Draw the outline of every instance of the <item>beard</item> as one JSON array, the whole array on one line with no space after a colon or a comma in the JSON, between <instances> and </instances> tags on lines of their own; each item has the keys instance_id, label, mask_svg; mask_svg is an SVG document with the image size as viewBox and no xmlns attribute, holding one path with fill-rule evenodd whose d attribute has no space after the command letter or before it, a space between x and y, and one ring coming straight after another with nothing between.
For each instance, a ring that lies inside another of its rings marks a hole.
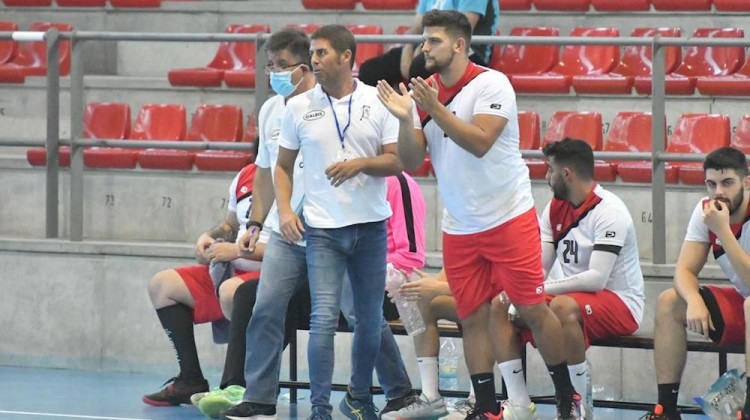
<instances>
[{"instance_id":1,"label":"beard","mask_svg":"<svg viewBox=\"0 0 750 420\"><path fill-rule=\"evenodd\" d=\"M568 186L563 182L560 181L549 185L552 190L554 198L561 200L567 200L569 196L570 190Z\"/></svg>"},{"instance_id":2,"label":"beard","mask_svg":"<svg viewBox=\"0 0 750 420\"><path fill-rule=\"evenodd\" d=\"M721 202L725 204L729 211L730 215L735 213L740 207L744 199L744 190L740 190L740 192L732 199L725 197L716 198L716 200Z\"/></svg>"},{"instance_id":3,"label":"beard","mask_svg":"<svg viewBox=\"0 0 750 420\"><path fill-rule=\"evenodd\" d=\"M451 65L455 56L455 53L452 53L450 57L446 62L442 63L438 62L434 57L431 62L425 56L425 69L431 72L440 73L448 69Z\"/></svg>"}]
</instances>

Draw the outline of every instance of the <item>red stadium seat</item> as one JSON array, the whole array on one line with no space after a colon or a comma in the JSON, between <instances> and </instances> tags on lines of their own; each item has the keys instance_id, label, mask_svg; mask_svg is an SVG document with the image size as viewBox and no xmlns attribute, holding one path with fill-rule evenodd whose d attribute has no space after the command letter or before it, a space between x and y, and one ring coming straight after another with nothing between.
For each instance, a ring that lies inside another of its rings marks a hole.
<instances>
[{"instance_id":1,"label":"red stadium seat","mask_svg":"<svg viewBox=\"0 0 750 420\"><path fill-rule=\"evenodd\" d=\"M602 150L602 119L601 114L594 112L579 112L559 111L554 113L547 126L547 130L542 141L542 147L548 144L561 140L566 137L569 137L586 141L594 150L598 151ZM546 161L530 160L526 162L530 172L530 176L533 174L535 178L544 178L542 171L546 173L547 165Z\"/></svg>"},{"instance_id":2,"label":"red stadium seat","mask_svg":"<svg viewBox=\"0 0 750 420\"><path fill-rule=\"evenodd\" d=\"M318 24L289 24L285 26L288 28L294 28L302 30L304 32L309 35L313 34L316 30L320 28L322 25Z\"/></svg>"},{"instance_id":3,"label":"red stadium seat","mask_svg":"<svg viewBox=\"0 0 750 420\"><path fill-rule=\"evenodd\" d=\"M745 96L750 95L750 54L744 65L734 74L727 76L701 77L697 78L696 86L699 92L703 95L710 95L719 96L723 95L734 96L743 95Z\"/></svg>"},{"instance_id":4,"label":"red stadium seat","mask_svg":"<svg viewBox=\"0 0 750 420\"><path fill-rule=\"evenodd\" d=\"M239 106L227 105L201 105L194 115L186 137L186 141L221 142L239 142L243 135L243 119L242 110ZM198 170L219 171L237 171L252 161L254 157L251 153L244 151L226 151L208 150L195 153L195 165Z\"/></svg>"},{"instance_id":5,"label":"red stadium seat","mask_svg":"<svg viewBox=\"0 0 750 420\"><path fill-rule=\"evenodd\" d=\"M130 135L131 113L129 104L120 103L91 103L85 108L83 119L84 138L95 139L112 139L121 140L128 139ZM136 167L138 151L134 149L93 147L85 150L83 158L85 166L95 168L109 168L132 169Z\"/></svg>"},{"instance_id":6,"label":"red stadium seat","mask_svg":"<svg viewBox=\"0 0 750 420\"><path fill-rule=\"evenodd\" d=\"M693 94L699 77L708 77L727 76L737 71L745 60L744 47L728 47L690 46L687 50L679 67L666 77L665 84L665 90L667 94L688 95ZM714 38L743 38L745 32L741 29L699 28L694 32L693 37ZM643 94L651 94L651 78L635 77L635 87L637 92Z\"/></svg>"},{"instance_id":7,"label":"red stadium seat","mask_svg":"<svg viewBox=\"0 0 750 420\"><path fill-rule=\"evenodd\" d=\"M161 0L109 0L111 5L116 8L157 8L161 6Z\"/></svg>"},{"instance_id":8,"label":"red stadium seat","mask_svg":"<svg viewBox=\"0 0 750 420\"><path fill-rule=\"evenodd\" d=\"M730 139L729 116L714 114L683 114L677 121L675 130L670 138L665 151L671 153L708 153L716 148L729 145ZM701 164L679 163L667 163L665 165L666 182L671 183L676 183L678 179L683 183L692 184L703 184L703 176ZM648 162L630 162L618 164L618 171L623 181L641 182L648 183L652 181L652 164Z\"/></svg>"},{"instance_id":9,"label":"red stadium seat","mask_svg":"<svg viewBox=\"0 0 750 420\"><path fill-rule=\"evenodd\" d=\"M251 142L249 143L255 142L258 138L258 132L257 119L254 113L250 113L248 120L247 126L243 135L242 140L244 142Z\"/></svg>"},{"instance_id":10,"label":"red stadium seat","mask_svg":"<svg viewBox=\"0 0 750 420\"><path fill-rule=\"evenodd\" d=\"M513 75L520 74L540 74L549 71L553 66L559 62L559 47L552 45L535 45L509 44L505 46L500 54L493 54L493 62L495 57L497 57L497 62L490 65L492 67L502 72L512 79ZM559 36L559 28L537 27L518 27L511 29L510 36Z\"/></svg>"},{"instance_id":11,"label":"red stadium seat","mask_svg":"<svg viewBox=\"0 0 750 420\"><path fill-rule=\"evenodd\" d=\"M534 75L514 75L511 80L516 92L527 93L569 93L573 76L605 74L611 71L619 61L620 51L618 46L583 46L564 46L562 57L559 63L548 72ZM619 37L619 30L614 28L574 28L570 36L599 37Z\"/></svg>"},{"instance_id":12,"label":"red stadium seat","mask_svg":"<svg viewBox=\"0 0 750 420\"><path fill-rule=\"evenodd\" d=\"M357 48L353 72L358 73L359 68L363 62L372 58L382 55L384 52L383 43L357 43ZM382 35L383 31L382 27L378 25L346 25L349 30L355 35Z\"/></svg>"},{"instance_id":13,"label":"red stadium seat","mask_svg":"<svg viewBox=\"0 0 750 420\"><path fill-rule=\"evenodd\" d=\"M503 0L501 6L501 10L504 11L521 10L525 11L526 10L530 10L532 2L532 0Z\"/></svg>"},{"instance_id":14,"label":"red stadium seat","mask_svg":"<svg viewBox=\"0 0 750 420\"><path fill-rule=\"evenodd\" d=\"M9 7L48 7L52 5L52 0L1 0L5 5Z\"/></svg>"},{"instance_id":15,"label":"red stadium seat","mask_svg":"<svg viewBox=\"0 0 750 420\"><path fill-rule=\"evenodd\" d=\"M61 7L104 7L106 4L106 0L56 0L57 5Z\"/></svg>"},{"instance_id":16,"label":"red stadium seat","mask_svg":"<svg viewBox=\"0 0 750 420\"><path fill-rule=\"evenodd\" d=\"M350 10L354 9L356 5L356 0L302 0L302 4L305 9L329 9Z\"/></svg>"},{"instance_id":17,"label":"red stadium seat","mask_svg":"<svg viewBox=\"0 0 750 420\"><path fill-rule=\"evenodd\" d=\"M417 0L361 0L363 7L368 10L414 10L417 4Z\"/></svg>"},{"instance_id":18,"label":"red stadium seat","mask_svg":"<svg viewBox=\"0 0 750 420\"><path fill-rule=\"evenodd\" d=\"M241 87L255 87L255 77L254 69L255 61L255 42L221 42L214 58L206 67L185 69L176 69L168 72L168 80L172 86L190 86L217 87L221 86L226 71L244 71L239 77L235 75L232 79L233 82L240 83ZM231 25L226 28L226 33L241 33L245 34L271 31L267 25Z\"/></svg>"},{"instance_id":19,"label":"red stadium seat","mask_svg":"<svg viewBox=\"0 0 750 420\"><path fill-rule=\"evenodd\" d=\"M651 77L652 71L652 48L648 46L626 46L621 61L616 68L607 74L595 75L573 76L572 85L577 93L627 94L631 93L635 77ZM634 37L652 37L659 35L666 37L680 37L680 28L636 28L630 35ZM666 73L670 73L679 65L681 58L681 49L677 47L667 47L665 61L665 67Z\"/></svg>"},{"instance_id":20,"label":"red stadium seat","mask_svg":"<svg viewBox=\"0 0 750 420\"><path fill-rule=\"evenodd\" d=\"M16 41L8 39L10 40L0 40L0 64L8 62L15 58L18 52L18 44ZM0 21L0 31L6 31L10 32L18 30L18 26L15 22L7 21Z\"/></svg>"},{"instance_id":21,"label":"red stadium seat","mask_svg":"<svg viewBox=\"0 0 750 420\"><path fill-rule=\"evenodd\" d=\"M750 115L744 115L740 120L735 130L731 140L731 146L738 148L746 154L750 154Z\"/></svg>"},{"instance_id":22,"label":"red stadium seat","mask_svg":"<svg viewBox=\"0 0 750 420\"><path fill-rule=\"evenodd\" d=\"M408 34L412 26L408 25L400 25L394 30L394 34L402 35L407 34ZM393 48L402 47L404 43L389 43L384 45L384 51L387 51Z\"/></svg>"},{"instance_id":23,"label":"red stadium seat","mask_svg":"<svg viewBox=\"0 0 750 420\"><path fill-rule=\"evenodd\" d=\"M607 152L650 152L652 149L651 137L652 121L651 113L639 112L619 112L610 125L604 149ZM601 181L615 181L618 173L618 168L620 164L627 164L633 161L626 161L622 162L616 161L595 161L595 179ZM627 179L627 181L636 182L631 179ZM677 172L674 171L675 180Z\"/></svg>"},{"instance_id":24,"label":"red stadium seat","mask_svg":"<svg viewBox=\"0 0 750 420\"><path fill-rule=\"evenodd\" d=\"M661 11L711 11L712 0L653 0L654 9Z\"/></svg>"},{"instance_id":25,"label":"red stadium seat","mask_svg":"<svg viewBox=\"0 0 750 420\"><path fill-rule=\"evenodd\" d=\"M0 65L0 83L23 83L26 76L45 76L47 72L47 48L46 41L35 41L33 42L24 42L20 43L18 53L12 60ZM68 75L70 70L70 41L60 41L59 55L60 76ZM69 32L73 30L73 25L65 23L35 22L29 26L29 31L36 31L45 32L53 27L62 32Z\"/></svg>"},{"instance_id":26,"label":"red stadium seat","mask_svg":"<svg viewBox=\"0 0 750 420\"><path fill-rule=\"evenodd\" d=\"M540 146L540 119L538 113L531 111L518 111L519 137L519 150L539 150ZM547 169L546 161L538 159L526 159L529 174L532 179L544 179Z\"/></svg>"},{"instance_id":27,"label":"red stadium seat","mask_svg":"<svg viewBox=\"0 0 750 420\"><path fill-rule=\"evenodd\" d=\"M593 7L598 11L649 11L651 6L651 0L592 0Z\"/></svg>"},{"instance_id":28,"label":"red stadium seat","mask_svg":"<svg viewBox=\"0 0 750 420\"><path fill-rule=\"evenodd\" d=\"M131 133L131 138L139 140L152 140L183 141L186 134L186 111L184 106L175 104L146 104L140 110ZM146 149L140 151L138 155L138 163L142 168L155 169L192 170L195 153L185 150Z\"/></svg>"},{"instance_id":29,"label":"red stadium seat","mask_svg":"<svg viewBox=\"0 0 750 420\"><path fill-rule=\"evenodd\" d=\"M670 142L671 151L669 147L666 151L681 153L708 153L717 148L730 145L731 133L729 116L717 114L683 114L678 122ZM701 163L680 163L679 179L682 184L701 185L705 183L704 171Z\"/></svg>"},{"instance_id":30,"label":"red stadium seat","mask_svg":"<svg viewBox=\"0 0 750 420\"><path fill-rule=\"evenodd\" d=\"M27 160L31 166L46 166L47 155L46 148L43 147L39 148L32 148L27 150ZM59 167L69 167L71 162L70 146L60 146L58 150L58 163Z\"/></svg>"},{"instance_id":31,"label":"red stadium seat","mask_svg":"<svg viewBox=\"0 0 750 420\"><path fill-rule=\"evenodd\" d=\"M750 2L743 0L713 0L713 4L717 11L723 12L726 11L731 12L735 12L750 11Z\"/></svg>"},{"instance_id":32,"label":"red stadium seat","mask_svg":"<svg viewBox=\"0 0 750 420\"><path fill-rule=\"evenodd\" d=\"M533 0L534 5L537 10L568 11L588 11L591 0Z\"/></svg>"}]
</instances>

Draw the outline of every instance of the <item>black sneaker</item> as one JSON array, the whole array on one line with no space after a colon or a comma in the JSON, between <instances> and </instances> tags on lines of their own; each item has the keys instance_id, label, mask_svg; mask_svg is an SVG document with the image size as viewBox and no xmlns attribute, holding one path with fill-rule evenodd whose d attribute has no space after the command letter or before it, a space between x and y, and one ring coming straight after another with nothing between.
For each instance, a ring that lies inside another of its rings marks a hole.
<instances>
[{"instance_id":1,"label":"black sneaker","mask_svg":"<svg viewBox=\"0 0 750 420\"><path fill-rule=\"evenodd\" d=\"M381 420L386 413L397 411L411 404L415 399L419 398L419 394L415 391L411 391L405 395L401 397L395 398L391 400L388 400L386 404L380 412Z\"/></svg>"},{"instance_id":2,"label":"black sneaker","mask_svg":"<svg viewBox=\"0 0 750 420\"><path fill-rule=\"evenodd\" d=\"M569 394L557 394L557 411L558 413L557 420L585 420L585 413L581 397L579 394L574 392Z\"/></svg>"},{"instance_id":3,"label":"black sneaker","mask_svg":"<svg viewBox=\"0 0 750 420\"><path fill-rule=\"evenodd\" d=\"M243 402L229 409L222 413L221 419L230 420L277 420L276 409L275 405L260 404L243 401Z\"/></svg>"},{"instance_id":4,"label":"black sneaker","mask_svg":"<svg viewBox=\"0 0 750 420\"><path fill-rule=\"evenodd\" d=\"M157 392L143 396L142 401L147 404L154 406L174 406L184 404L191 404L190 397L194 394L209 391L208 382L204 379L197 381L182 379L179 375L170 379L162 385L163 389Z\"/></svg>"}]
</instances>

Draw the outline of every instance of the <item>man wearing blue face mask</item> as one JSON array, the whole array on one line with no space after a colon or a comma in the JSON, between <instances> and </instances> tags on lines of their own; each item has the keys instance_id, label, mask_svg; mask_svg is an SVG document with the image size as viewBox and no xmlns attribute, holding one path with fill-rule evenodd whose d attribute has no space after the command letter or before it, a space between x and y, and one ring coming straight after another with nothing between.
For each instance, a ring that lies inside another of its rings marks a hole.
<instances>
[{"instance_id":1,"label":"man wearing blue face mask","mask_svg":"<svg viewBox=\"0 0 750 420\"><path fill-rule=\"evenodd\" d=\"M269 61L266 70L273 90L278 94L264 103L259 116L259 152L256 160L257 170L254 186L255 195L246 233L240 241L240 247L246 250L255 248L262 228L271 229L269 242L266 248L265 259L253 315L247 330L247 342L252 344L247 350L245 366L246 391L242 403L222 413L224 419L276 419L276 404L278 396L278 382L284 331L284 320L291 296L307 283L306 244L302 240L295 243L288 242L281 236L272 181L279 150L278 140L286 103L291 98L313 88L316 82L309 63L310 41L304 33L295 29L285 29L275 33L270 37L267 48ZM383 412L395 411L409 404L414 394L395 341L387 323L383 323L380 355L376 363L376 369L389 401ZM304 194L302 155L294 160L293 171L294 187L291 198L291 206L298 214L301 210ZM353 309L342 303L342 311L346 314L354 313ZM348 297L341 298L352 304L351 290Z\"/></svg>"}]
</instances>

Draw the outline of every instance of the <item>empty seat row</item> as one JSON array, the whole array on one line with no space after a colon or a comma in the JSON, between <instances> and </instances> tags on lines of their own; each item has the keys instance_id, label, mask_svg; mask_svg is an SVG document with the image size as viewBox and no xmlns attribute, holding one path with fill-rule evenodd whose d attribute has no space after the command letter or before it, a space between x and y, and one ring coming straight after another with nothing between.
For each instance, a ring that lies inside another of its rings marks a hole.
<instances>
[{"instance_id":1,"label":"empty seat row","mask_svg":"<svg viewBox=\"0 0 750 420\"><path fill-rule=\"evenodd\" d=\"M104 7L108 1L111 6L117 8L159 8L162 0L55 0L56 4L61 7ZM7 7L48 7L52 6L52 0L1 0Z\"/></svg>"},{"instance_id":2,"label":"empty seat row","mask_svg":"<svg viewBox=\"0 0 750 420\"><path fill-rule=\"evenodd\" d=\"M190 127L186 130L186 110L184 106L171 104L146 104L140 110L131 129L131 113L129 105L120 103L90 103L84 111L83 124L84 130L83 137L88 139L123 140L195 141L200 142L254 142L257 135L256 119L251 115L245 129L242 110L239 106L225 105L200 105L192 117ZM237 171L254 160L254 153L249 151L225 151L211 150L199 151L183 150L104 148L92 147L84 150L83 160L86 167L99 168L133 169L138 165L144 169L192 170L193 166L200 170L217 171ZM45 148L34 148L27 151L27 159L32 166L46 166L47 154ZM59 152L59 165L65 167L70 166L70 147L60 147Z\"/></svg>"},{"instance_id":3,"label":"empty seat row","mask_svg":"<svg viewBox=\"0 0 750 420\"><path fill-rule=\"evenodd\" d=\"M204 67L183 69L175 69L168 72L168 79L171 85L178 86L218 87L222 85L222 80L228 87L243 88L255 88L256 76L255 71L256 51L254 42L222 42L219 46L215 55L211 62ZM384 48L383 44L373 43L360 43L357 47L354 70L356 74L360 65L366 60L383 54ZM248 34L261 32L269 34L270 28L266 25L231 25L226 28L226 33L237 33ZM382 26L374 25L346 25L356 35L379 35L383 34ZM321 26L316 24L287 25L300 29L311 34Z\"/></svg>"},{"instance_id":4,"label":"empty seat row","mask_svg":"<svg viewBox=\"0 0 750 420\"><path fill-rule=\"evenodd\" d=\"M590 144L595 151L616 152L652 152L652 119L650 113L638 112L619 112L608 128L606 143L603 139L601 114L594 112L560 112L555 113L549 122L544 137L540 140L539 116L534 112L519 113L519 125L521 136L520 149L535 150L547 144L569 137L581 139ZM728 115L687 113L680 116L669 136L665 133L666 153L707 153L719 147L732 145L750 154L750 115L744 116L739 122L733 134ZM626 161L597 161L595 167L595 180L614 182L618 177L625 182L651 183L652 162ZM665 167L666 182L673 184L679 182L684 184L699 185L705 183L701 164L692 163L666 162ZM547 170L546 161L531 159L526 162L532 178L543 179Z\"/></svg>"},{"instance_id":5,"label":"empty seat row","mask_svg":"<svg viewBox=\"0 0 750 420\"><path fill-rule=\"evenodd\" d=\"M47 72L47 47L45 41L22 42L10 40L0 40L0 83L24 83L26 76L44 76ZM45 32L53 27L61 32L68 32L73 30L73 25L66 23L44 22L33 22L28 26L28 31L34 31ZM61 41L59 51L60 75L69 75L70 67L70 41ZM0 31L17 31L20 27L14 22L0 21Z\"/></svg>"},{"instance_id":6,"label":"empty seat row","mask_svg":"<svg viewBox=\"0 0 750 420\"><path fill-rule=\"evenodd\" d=\"M515 10L520 11L532 10L532 5L538 11L574 11L585 12L592 8L597 11L609 12L614 11L650 11L652 6L656 11L711 11L713 5L717 11L733 12L750 11L750 3L746 0L502 0L500 4L503 11ZM412 0L360 0L365 9L384 10L409 10L415 7L416 2ZM303 6L308 9L355 9L357 0L302 0Z\"/></svg>"},{"instance_id":7,"label":"empty seat row","mask_svg":"<svg viewBox=\"0 0 750 420\"><path fill-rule=\"evenodd\" d=\"M564 46L562 51L556 46L532 45L509 45L499 51L491 66L505 73L518 93L570 93L571 86L577 93L612 94L632 94L633 87L638 94L650 94L652 89L652 48L648 46L627 46L621 56L619 46ZM697 90L704 95L750 95L750 62L745 62L745 47L687 46L683 55L680 47L665 47L666 94L691 95ZM692 35L697 38L744 38L744 30L732 28L698 28ZM636 28L630 35L634 37L680 37L682 32L677 28ZM576 37L619 37L619 30L614 28L574 28L569 35ZM513 28L510 36L558 36L560 31L556 28Z\"/></svg>"}]
</instances>

